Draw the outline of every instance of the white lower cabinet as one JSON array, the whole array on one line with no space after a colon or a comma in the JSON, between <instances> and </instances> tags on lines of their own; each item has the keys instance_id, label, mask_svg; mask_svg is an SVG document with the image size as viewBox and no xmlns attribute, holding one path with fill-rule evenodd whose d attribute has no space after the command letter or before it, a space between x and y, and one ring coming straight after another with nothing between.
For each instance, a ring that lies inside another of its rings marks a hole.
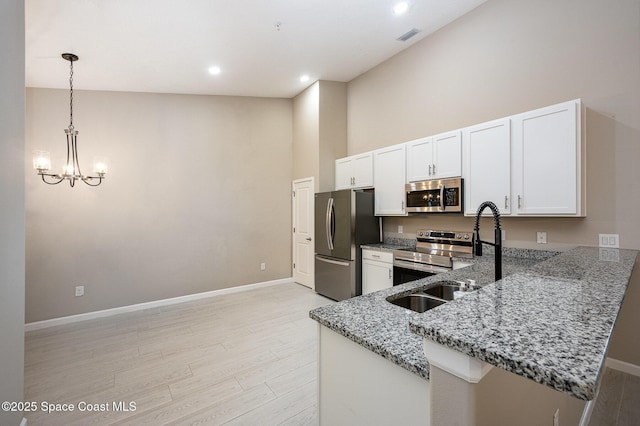
<instances>
[{"instance_id":1,"label":"white lower cabinet","mask_svg":"<svg viewBox=\"0 0 640 426\"><path fill-rule=\"evenodd\" d=\"M366 294L393 287L393 254L390 252L386 252L374 250L363 249L362 254L362 294Z\"/></svg>"}]
</instances>

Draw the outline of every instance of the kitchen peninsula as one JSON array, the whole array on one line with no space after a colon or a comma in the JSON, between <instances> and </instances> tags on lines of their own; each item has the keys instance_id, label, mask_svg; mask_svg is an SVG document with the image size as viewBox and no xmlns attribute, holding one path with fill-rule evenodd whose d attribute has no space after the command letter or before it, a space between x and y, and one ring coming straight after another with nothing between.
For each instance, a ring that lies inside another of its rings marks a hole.
<instances>
[{"instance_id":1,"label":"kitchen peninsula","mask_svg":"<svg viewBox=\"0 0 640 426\"><path fill-rule=\"evenodd\" d=\"M587 400L594 398L607 347L638 253L634 250L606 250L588 247L578 247L563 253L531 250L504 249L503 279L494 283L492 256L476 257L474 265L312 310L309 316L320 323L320 424L329 424L337 419L347 425L392 419L404 424L501 424L506 421L521 424L551 424L556 411L562 418L562 424L578 424ZM391 304L387 300L435 285L437 281L473 279L484 288L421 314ZM350 389L334 399L326 392L336 388ZM342 368L336 354L340 354L348 368ZM367 387L357 392L358 381Z\"/></svg>"}]
</instances>

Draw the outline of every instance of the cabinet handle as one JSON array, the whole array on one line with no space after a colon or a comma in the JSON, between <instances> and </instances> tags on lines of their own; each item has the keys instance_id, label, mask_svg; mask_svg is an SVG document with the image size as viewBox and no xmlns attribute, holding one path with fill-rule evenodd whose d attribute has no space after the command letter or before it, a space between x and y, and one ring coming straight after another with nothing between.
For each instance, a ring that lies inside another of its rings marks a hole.
<instances>
[{"instance_id":1,"label":"cabinet handle","mask_svg":"<svg viewBox=\"0 0 640 426\"><path fill-rule=\"evenodd\" d=\"M355 187L356 183L356 178L355 177L351 178L353 179L353 184Z\"/></svg>"},{"instance_id":2,"label":"cabinet handle","mask_svg":"<svg viewBox=\"0 0 640 426\"><path fill-rule=\"evenodd\" d=\"M401 209L404 213L405 208L404 205L405 204L404 201L401 201Z\"/></svg>"},{"instance_id":3,"label":"cabinet handle","mask_svg":"<svg viewBox=\"0 0 640 426\"><path fill-rule=\"evenodd\" d=\"M305 239L308 241L312 241L312 238L309 237Z\"/></svg>"},{"instance_id":4,"label":"cabinet handle","mask_svg":"<svg viewBox=\"0 0 640 426\"><path fill-rule=\"evenodd\" d=\"M437 165L433 164L433 175L437 174L436 173L436 166Z\"/></svg>"},{"instance_id":5,"label":"cabinet handle","mask_svg":"<svg viewBox=\"0 0 640 426\"><path fill-rule=\"evenodd\" d=\"M431 168L432 170L432 165L427 166L429 167L429 173L428 173L430 177L432 175Z\"/></svg>"},{"instance_id":6,"label":"cabinet handle","mask_svg":"<svg viewBox=\"0 0 640 426\"><path fill-rule=\"evenodd\" d=\"M521 197L522 196L518 195L518 208L520 209L522 204L521 201Z\"/></svg>"},{"instance_id":7,"label":"cabinet handle","mask_svg":"<svg viewBox=\"0 0 640 426\"><path fill-rule=\"evenodd\" d=\"M389 279L392 279L392 270L390 269L388 270L389 274Z\"/></svg>"},{"instance_id":8,"label":"cabinet handle","mask_svg":"<svg viewBox=\"0 0 640 426\"><path fill-rule=\"evenodd\" d=\"M374 258L378 258L379 260L380 256L380 255L373 254L372 257Z\"/></svg>"},{"instance_id":9,"label":"cabinet handle","mask_svg":"<svg viewBox=\"0 0 640 426\"><path fill-rule=\"evenodd\" d=\"M508 207L508 196L505 195L504 200L504 208L507 209Z\"/></svg>"}]
</instances>

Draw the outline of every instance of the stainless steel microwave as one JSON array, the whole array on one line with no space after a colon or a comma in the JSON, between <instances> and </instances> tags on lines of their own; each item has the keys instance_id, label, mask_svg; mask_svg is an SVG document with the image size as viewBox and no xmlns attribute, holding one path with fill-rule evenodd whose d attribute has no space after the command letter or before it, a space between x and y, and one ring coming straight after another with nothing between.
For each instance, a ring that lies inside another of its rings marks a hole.
<instances>
[{"instance_id":1,"label":"stainless steel microwave","mask_svg":"<svg viewBox=\"0 0 640 426\"><path fill-rule=\"evenodd\" d=\"M428 180L406 184L406 211L410 213L463 213L463 178L449 178L451 179Z\"/></svg>"}]
</instances>

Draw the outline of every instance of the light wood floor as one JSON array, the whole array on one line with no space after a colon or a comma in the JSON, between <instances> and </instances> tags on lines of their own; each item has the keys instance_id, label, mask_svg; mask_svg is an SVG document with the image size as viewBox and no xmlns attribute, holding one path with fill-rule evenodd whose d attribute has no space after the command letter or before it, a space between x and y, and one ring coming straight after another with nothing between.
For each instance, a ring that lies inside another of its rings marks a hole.
<instances>
[{"instance_id":1,"label":"light wood floor","mask_svg":"<svg viewBox=\"0 0 640 426\"><path fill-rule=\"evenodd\" d=\"M56 403L74 403L76 411L47 414L39 410L26 415L29 425L106 425L110 424L155 425L173 424L242 425L317 425L317 323L307 317L309 310L333 302L296 283L262 288L159 308L29 332L25 339L25 401ZM109 411L79 411L79 402L108 405ZM125 404L135 403L135 411L114 411L113 402Z\"/></svg>"},{"instance_id":2,"label":"light wood floor","mask_svg":"<svg viewBox=\"0 0 640 426\"><path fill-rule=\"evenodd\" d=\"M608 368L606 368L603 376L601 385L590 420L589 426L636 426L640 425L640 377L632 375L619 371Z\"/></svg>"}]
</instances>

